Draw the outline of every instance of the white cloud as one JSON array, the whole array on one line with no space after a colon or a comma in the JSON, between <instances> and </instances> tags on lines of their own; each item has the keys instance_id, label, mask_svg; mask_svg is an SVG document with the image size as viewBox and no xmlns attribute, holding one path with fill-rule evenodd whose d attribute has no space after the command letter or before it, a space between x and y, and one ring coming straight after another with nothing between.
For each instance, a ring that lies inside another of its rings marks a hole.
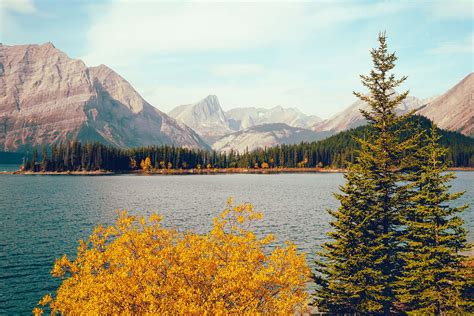
<instances>
[{"instance_id":1,"label":"white cloud","mask_svg":"<svg viewBox=\"0 0 474 316\"><path fill-rule=\"evenodd\" d=\"M462 0L452 1L443 0L433 3L431 12L433 16L439 19L453 19L457 20L464 19L473 19L474 13L474 3L470 0Z\"/></svg>"},{"instance_id":2,"label":"white cloud","mask_svg":"<svg viewBox=\"0 0 474 316\"><path fill-rule=\"evenodd\" d=\"M284 49L296 49L319 34L344 24L358 20L390 16L406 8L406 3L380 2L273 2L173 2L141 1L137 2L113 1L104 5L91 7L91 21L85 45L89 50L82 59L89 65L104 63L119 71L125 78L141 82L136 87L146 100L163 111L168 111L177 105L195 102L210 94L216 94L225 109L246 106L272 107L276 105L299 108L306 113L327 117L353 102L352 91L358 75L351 76L350 83L344 78L331 79L325 78L324 86L317 84L318 70L315 65L339 68L342 63L333 56L325 57L324 63L315 62L312 72L307 70L309 65L302 65L303 61L295 60L295 68L285 60L274 60L271 66L264 67L256 56L266 58L258 52L273 50L278 54L285 55ZM147 71L142 64L152 64L172 57L173 62ZM360 73L360 63L356 57L341 61L350 63L344 69L356 67L355 74ZM357 46L368 39L355 39L351 46L351 56L357 55ZM206 73L220 77L217 81L202 75ZM236 62L231 58L218 58L224 55L242 58ZM189 66L189 72L182 69ZM326 41L323 45L332 45ZM170 69L176 69L175 75ZM311 73L310 79L305 73ZM328 81L334 88L328 87Z\"/></svg>"},{"instance_id":3,"label":"white cloud","mask_svg":"<svg viewBox=\"0 0 474 316\"><path fill-rule=\"evenodd\" d=\"M428 51L433 54L460 54L464 53L469 54L474 54L474 36L471 36L466 39L459 41L448 41L440 43L438 46Z\"/></svg>"},{"instance_id":4,"label":"white cloud","mask_svg":"<svg viewBox=\"0 0 474 316\"><path fill-rule=\"evenodd\" d=\"M19 20L22 18L19 16L24 15L28 18L33 14L38 13L37 9L34 5L32 0L0 0L0 42L6 42L7 38L11 38L15 41L10 40L7 44L17 44L16 40L24 37L27 33L19 22Z\"/></svg>"},{"instance_id":5,"label":"white cloud","mask_svg":"<svg viewBox=\"0 0 474 316\"><path fill-rule=\"evenodd\" d=\"M16 13L28 14L35 13L36 9L34 5L32 0L4 0L0 1L0 11L5 12L2 11L18 12Z\"/></svg>"},{"instance_id":6,"label":"white cloud","mask_svg":"<svg viewBox=\"0 0 474 316\"><path fill-rule=\"evenodd\" d=\"M214 66L210 71L212 74L223 77L236 77L243 76L256 75L260 74L264 71L264 67L260 65L251 63L240 63L236 64L225 64Z\"/></svg>"},{"instance_id":7,"label":"white cloud","mask_svg":"<svg viewBox=\"0 0 474 316\"><path fill-rule=\"evenodd\" d=\"M314 3L300 2L296 3L284 2L225 2L202 3L198 2L175 2L145 1L141 2L113 1L107 4L91 7L92 19L87 38L88 53L83 58L89 65L107 63L117 65L122 65L138 59L157 54L183 54L243 50L266 47L280 43L296 42L301 41L316 31L329 26L355 20L390 14L399 10L404 6L394 3L380 3L368 4L320 2Z\"/></svg>"}]
</instances>

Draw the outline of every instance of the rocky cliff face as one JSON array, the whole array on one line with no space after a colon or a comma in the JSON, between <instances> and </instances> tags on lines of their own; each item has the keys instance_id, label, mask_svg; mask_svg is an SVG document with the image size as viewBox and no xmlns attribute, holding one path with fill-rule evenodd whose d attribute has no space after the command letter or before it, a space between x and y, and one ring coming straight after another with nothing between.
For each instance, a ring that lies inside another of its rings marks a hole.
<instances>
[{"instance_id":1,"label":"rocky cliff face","mask_svg":"<svg viewBox=\"0 0 474 316\"><path fill-rule=\"evenodd\" d=\"M309 130L290 126L283 123L276 123L272 124L266 124L253 126L237 132L229 134L216 141L212 146L213 149L217 151L228 151L233 150L242 153L246 150L250 151L257 148L269 147L281 144L295 144L303 141L308 142L319 140L329 136L329 133L325 132L316 132Z\"/></svg>"},{"instance_id":2,"label":"rocky cliff face","mask_svg":"<svg viewBox=\"0 0 474 316\"><path fill-rule=\"evenodd\" d=\"M228 122L219 102L218 98L214 95L210 95L195 104L184 105L178 106L169 113L170 116L192 128L194 130L206 140L211 143L223 135L233 132L229 126Z\"/></svg>"},{"instance_id":3,"label":"rocky cliff face","mask_svg":"<svg viewBox=\"0 0 474 316\"><path fill-rule=\"evenodd\" d=\"M435 99L427 105L421 108L417 113L430 119L436 123L440 128L459 132L465 135L474 136L474 73L471 73L452 88L442 95Z\"/></svg>"},{"instance_id":4,"label":"rocky cliff face","mask_svg":"<svg viewBox=\"0 0 474 316\"><path fill-rule=\"evenodd\" d=\"M82 61L72 59L49 43L41 45L24 45L12 46L0 45L0 150L12 151L40 145L57 143L69 140L98 141L123 147L153 144L173 144L186 147L199 148L207 148L206 144L194 131L164 114L146 102L133 88L128 82L106 66L88 68Z\"/></svg>"}]
</instances>

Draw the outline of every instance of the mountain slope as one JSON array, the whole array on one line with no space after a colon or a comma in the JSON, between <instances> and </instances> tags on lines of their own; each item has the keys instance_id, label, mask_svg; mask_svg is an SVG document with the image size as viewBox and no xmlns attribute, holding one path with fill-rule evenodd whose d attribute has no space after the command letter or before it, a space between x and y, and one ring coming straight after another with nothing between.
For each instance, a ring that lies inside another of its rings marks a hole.
<instances>
[{"instance_id":1,"label":"mountain slope","mask_svg":"<svg viewBox=\"0 0 474 316\"><path fill-rule=\"evenodd\" d=\"M263 124L284 123L290 126L302 128L309 128L322 120L319 117L307 115L295 108L284 108L280 106L275 107L270 109L250 107L244 108L235 108L225 112L227 118L232 129L238 131L250 127Z\"/></svg>"},{"instance_id":2,"label":"mountain slope","mask_svg":"<svg viewBox=\"0 0 474 316\"><path fill-rule=\"evenodd\" d=\"M290 126L283 123L275 123L273 124L266 124L253 126L243 130L224 136L213 144L212 148L217 151L230 151L231 149L242 153L247 150L251 151L258 148L269 147L281 144L295 144L303 141L307 142L319 140L329 135L325 132L319 133L309 130Z\"/></svg>"},{"instance_id":3,"label":"mountain slope","mask_svg":"<svg viewBox=\"0 0 474 316\"><path fill-rule=\"evenodd\" d=\"M452 88L427 105L418 110L417 114L422 115L432 120L441 128L453 131L457 131L465 135L474 136L474 73L471 73Z\"/></svg>"},{"instance_id":4,"label":"mountain slope","mask_svg":"<svg viewBox=\"0 0 474 316\"><path fill-rule=\"evenodd\" d=\"M173 144L186 147L203 148L208 147L197 134L189 128L178 123L146 102L133 88L128 82L106 66L87 68L82 61L72 59L49 43L41 45L24 45L12 46L0 45L0 150L21 150L29 147L63 142L68 140L97 141L122 147L155 144Z\"/></svg>"},{"instance_id":5,"label":"mountain slope","mask_svg":"<svg viewBox=\"0 0 474 316\"><path fill-rule=\"evenodd\" d=\"M233 131L229 128L229 126L225 115L220 105L218 98L214 95L210 95L195 104L183 105L179 106L170 111L169 115L179 121L182 122L194 130L206 140L211 143L218 138Z\"/></svg>"},{"instance_id":6,"label":"mountain slope","mask_svg":"<svg viewBox=\"0 0 474 316\"><path fill-rule=\"evenodd\" d=\"M359 99L350 106L341 112L338 113L329 119L323 121L314 125L312 130L319 131L329 131L338 132L364 125L367 123L360 111L360 109L368 109L368 105L364 102ZM415 97L408 96L406 100L404 100L397 110L397 114L403 114L411 110L418 108L427 102L430 102L427 100L421 100Z\"/></svg>"}]
</instances>

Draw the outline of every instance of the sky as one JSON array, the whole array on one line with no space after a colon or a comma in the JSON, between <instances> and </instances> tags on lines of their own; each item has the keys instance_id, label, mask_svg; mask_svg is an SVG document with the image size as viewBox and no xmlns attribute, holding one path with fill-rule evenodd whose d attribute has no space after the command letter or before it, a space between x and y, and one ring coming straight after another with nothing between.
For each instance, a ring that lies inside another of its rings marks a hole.
<instances>
[{"instance_id":1,"label":"sky","mask_svg":"<svg viewBox=\"0 0 474 316\"><path fill-rule=\"evenodd\" d=\"M402 89L409 89L411 95L422 99L443 93L473 71L474 65L474 8L473 1L341 1L188 1L116 0L104 1L0 0L0 42L6 45L52 43L71 57L81 59L89 66L105 64L129 81L148 102L166 113L178 105L196 102L211 94L217 95L224 110L239 107L296 107L305 113L327 118L344 109L356 100L352 91L364 91L358 75L368 73L371 68L370 49L377 46L377 33L384 30L388 37L389 50L396 51L398 58L395 74L409 76Z\"/></svg>"}]
</instances>

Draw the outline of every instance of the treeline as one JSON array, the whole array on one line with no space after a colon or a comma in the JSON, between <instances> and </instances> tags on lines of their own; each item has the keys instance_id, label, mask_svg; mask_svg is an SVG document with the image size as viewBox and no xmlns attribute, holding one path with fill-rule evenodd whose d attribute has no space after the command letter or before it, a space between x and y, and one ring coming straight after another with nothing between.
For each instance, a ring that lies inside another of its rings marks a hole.
<instances>
[{"instance_id":1,"label":"treeline","mask_svg":"<svg viewBox=\"0 0 474 316\"><path fill-rule=\"evenodd\" d=\"M148 157L153 169L181 169L230 168L270 168L283 167L287 168L316 167L345 168L348 162L353 162L356 156L356 150L360 148L354 137L363 137L368 131L368 126L362 126L355 129L339 133L326 139L317 142L283 145L240 153L233 151L226 153L206 150L182 148L169 145L159 146L150 146L126 149L122 149L99 143L88 143L84 144L74 141L45 148L40 152L34 149L30 155L25 157L24 166L25 170L40 171L92 171L96 170L127 171L140 168L140 162ZM465 136L458 133L439 130L441 136L440 143L449 149L447 158L449 165L453 167L474 167L474 139ZM431 122L424 117L415 116L412 118L414 125L430 130Z\"/></svg>"}]
</instances>

